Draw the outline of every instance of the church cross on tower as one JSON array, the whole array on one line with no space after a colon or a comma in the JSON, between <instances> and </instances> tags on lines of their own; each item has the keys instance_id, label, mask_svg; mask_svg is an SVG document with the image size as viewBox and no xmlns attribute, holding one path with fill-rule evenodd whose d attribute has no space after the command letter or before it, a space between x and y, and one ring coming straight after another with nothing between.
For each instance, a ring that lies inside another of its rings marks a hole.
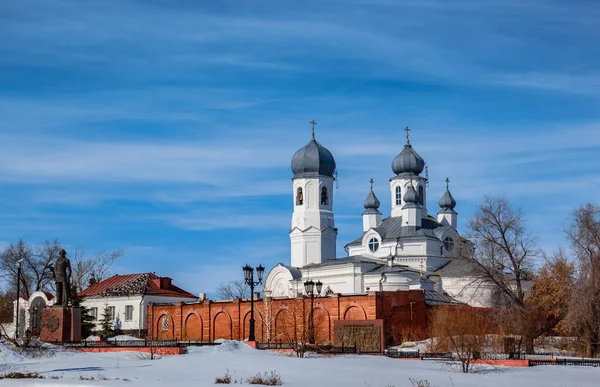
<instances>
[{"instance_id":1,"label":"church cross on tower","mask_svg":"<svg viewBox=\"0 0 600 387\"><path fill-rule=\"evenodd\" d=\"M370 190L373 191L374 180L372 177L370 180Z\"/></svg>"},{"instance_id":2,"label":"church cross on tower","mask_svg":"<svg viewBox=\"0 0 600 387\"><path fill-rule=\"evenodd\" d=\"M446 183L446 187L448 190L449 186L450 179L448 178L445 179Z\"/></svg>"},{"instance_id":3,"label":"church cross on tower","mask_svg":"<svg viewBox=\"0 0 600 387\"><path fill-rule=\"evenodd\" d=\"M406 131L406 143L409 144L410 144L409 139L409 133L411 130L407 125L404 130Z\"/></svg>"},{"instance_id":4,"label":"church cross on tower","mask_svg":"<svg viewBox=\"0 0 600 387\"><path fill-rule=\"evenodd\" d=\"M319 124L313 119L310 123L311 125L312 123L312 138L315 139L315 125Z\"/></svg>"}]
</instances>

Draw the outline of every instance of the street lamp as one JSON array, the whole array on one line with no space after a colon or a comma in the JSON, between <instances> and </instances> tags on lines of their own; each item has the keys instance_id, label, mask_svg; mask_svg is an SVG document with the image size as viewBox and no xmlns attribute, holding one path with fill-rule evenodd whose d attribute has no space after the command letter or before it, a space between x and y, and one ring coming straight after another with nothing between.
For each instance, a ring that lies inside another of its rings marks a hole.
<instances>
[{"instance_id":1,"label":"street lamp","mask_svg":"<svg viewBox=\"0 0 600 387\"><path fill-rule=\"evenodd\" d=\"M310 297L311 301L311 306L309 320L309 344L315 344L314 319L314 300L315 296L320 296L323 284L319 281L315 282L310 279L304 282L305 294ZM315 292L315 286L316 288L316 295Z\"/></svg>"},{"instance_id":2,"label":"street lamp","mask_svg":"<svg viewBox=\"0 0 600 387\"><path fill-rule=\"evenodd\" d=\"M16 309L16 313L15 334L15 340L18 339L19 326L20 310L20 289L21 267L21 263L24 259L21 259L16 262L17 272L17 290Z\"/></svg>"},{"instance_id":3,"label":"street lamp","mask_svg":"<svg viewBox=\"0 0 600 387\"><path fill-rule=\"evenodd\" d=\"M250 286L251 294L251 311L250 318L249 337L249 341L255 341L255 331L254 308L254 287L262 283L262 279L265 268L260 264L256 269L258 281L254 282L254 268L246 264L243 268L245 283Z\"/></svg>"}]
</instances>

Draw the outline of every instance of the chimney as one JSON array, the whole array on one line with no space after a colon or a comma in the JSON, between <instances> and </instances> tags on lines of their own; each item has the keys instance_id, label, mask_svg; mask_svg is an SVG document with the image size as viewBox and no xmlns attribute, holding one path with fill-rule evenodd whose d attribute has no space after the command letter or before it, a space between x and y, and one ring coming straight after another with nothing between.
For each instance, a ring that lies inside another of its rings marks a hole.
<instances>
[{"instance_id":1,"label":"chimney","mask_svg":"<svg viewBox=\"0 0 600 387\"><path fill-rule=\"evenodd\" d=\"M168 277L161 277L153 279L154 284L160 289L167 290L171 287L172 279Z\"/></svg>"}]
</instances>

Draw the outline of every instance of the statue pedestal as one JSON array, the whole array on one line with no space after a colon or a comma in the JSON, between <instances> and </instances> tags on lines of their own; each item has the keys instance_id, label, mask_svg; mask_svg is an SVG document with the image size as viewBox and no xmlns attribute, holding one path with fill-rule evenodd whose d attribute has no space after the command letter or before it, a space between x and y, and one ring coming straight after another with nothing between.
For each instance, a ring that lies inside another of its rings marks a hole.
<instances>
[{"instance_id":1,"label":"statue pedestal","mask_svg":"<svg viewBox=\"0 0 600 387\"><path fill-rule=\"evenodd\" d=\"M69 307L54 307L42 309L42 322L40 330L40 340L47 342L77 342L81 340L81 309Z\"/></svg>"}]
</instances>

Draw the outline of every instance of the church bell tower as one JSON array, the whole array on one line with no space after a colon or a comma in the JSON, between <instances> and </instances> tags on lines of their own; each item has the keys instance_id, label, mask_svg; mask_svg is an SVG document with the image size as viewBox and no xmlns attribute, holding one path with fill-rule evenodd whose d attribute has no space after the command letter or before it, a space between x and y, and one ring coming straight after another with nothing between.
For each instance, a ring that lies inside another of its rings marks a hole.
<instances>
[{"instance_id":1,"label":"church bell tower","mask_svg":"<svg viewBox=\"0 0 600 387\"><path fill-rule=\"evenodd\" d=\"M337 228L335 228L333 208L333 186L336 167L335 159L329 150L317 142L315 138L315 127L316 123L313 119L312 124L312 138L309 143L294 154L291 165L293 175L293 191L294 209L292 217L292 225L290 233L291 247L291 267L301 267L311 264L320 263L327 259L335 259L336 251Z\"/></svg>"},{"instance_id":2,"label":"church bell tower","mask_svg":"<svg viewBox=\"0 0 600 387\"><path fill-rule=\"evenodd\" d=\"M405 210L410 207L415 210L420 224L420 218L427 216L427 203L426 198L427 178L419 175L425 168L425 161L414 149L410 143L409 135L410 129L406 126L406 143L402 151L392 162L392 169L395 175L390 180L391 201L392 205L391 214L392 217L406 217L407 214ZM413 189L417 195L413 201ZM402 221L406 224L406 220Z\"/></svg>"}]
</instances>

